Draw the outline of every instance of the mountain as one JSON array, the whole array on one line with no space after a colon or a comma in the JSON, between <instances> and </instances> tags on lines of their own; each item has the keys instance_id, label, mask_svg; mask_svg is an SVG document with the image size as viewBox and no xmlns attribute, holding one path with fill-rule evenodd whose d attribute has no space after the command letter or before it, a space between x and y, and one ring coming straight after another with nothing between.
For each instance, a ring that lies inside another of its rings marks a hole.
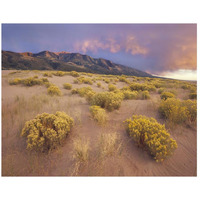
<instances>
[{"instance_id":1,"label":"mountain","mask_svg":"<svg viewBox=\"0 0 200 200\"><path fill-rule=\"evenodd\" d=\"M9 51L2 51L2 69L4 70L8 69L27 70L52 70L71 71L86 72L104 74L108 74L121 75L121 74L138 76L145 77L152 77L152 75L142 71L129 67L123 65L117 64L105 59L100 58L98 59L93 58L87 55L83 55L79 53L59 52L56 53L48 51L44 51L37 53L26 52L22 53L17 53Z\"/></svg>"}]
</instances>

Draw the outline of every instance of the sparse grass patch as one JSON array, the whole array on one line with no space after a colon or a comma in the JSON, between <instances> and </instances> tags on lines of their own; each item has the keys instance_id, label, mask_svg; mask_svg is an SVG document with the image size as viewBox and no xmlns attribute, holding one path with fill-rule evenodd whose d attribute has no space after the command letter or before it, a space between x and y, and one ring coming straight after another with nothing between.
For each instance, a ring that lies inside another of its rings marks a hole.
<instances>
[{"instance_id":1,"label":"sparse grass patch","mask_svg":"<svg viewBox=\"0 0 200 200\"><path fill-rule=\"evenodd\" d=\"M88 161L89 157L89 142L88 140L84 140L80 138L76 138L73 143L74 145L74 154L73 156L76 161L80 163Z\"/></svg>"},{"instance_id":2,"label":"sparse grass patch","mask_svg":"<svg viewBox=\"0 0 200 200\"><path fill-rule=\"evenodd\" d=\"M34 119L27 122L26 123L22 131L21 136L26 137L27 139L27 149L29 150L33 150L42 152L51 150L55 148L62 143L70 131L73 126L74 120L65 113L63 112L56 112L56 115L52 114L44 113L36 116Z\"/></svg>"},{"instance_id":3,"label":"sparse grass patch","mask_svg":"<svg viewBox=\"0 0 200 200\"><path fill-rule=\"evenodd\" d=\"M89 108L89 110L91 114L94 119L95 120L97 121L99 125L105 125L107 120L107 118L106 111L102 108L99 106L94 106L96 105L92 106Z\"/></svg>"},{"instance_id":4,"label":"sparse grass patch","mask_svg":"<svg viewBox=\"0 0 200 200\"><path fill-rule=\"evenodd\" d=\"M116 155L121 153L121 149L122 145L120 141L119 135L115 132L110 132L112 133L102 133L99 138L98 144L100 157L103 158L109 156L111 156Z\"/></svg>"},{"instance_id":5,"label":"sparse grass patch","mask_svg":"<svg viewBox=\"0 0 200 200\"><path fill-rule=\"evenodd\" d=\"M153 157L156 161L157 162L161 162L167 157L173 154L174 150L178 147L176 141L171 138L169 133L166 131L165 126L160 124L153 118L148 118L145 116L139 116L135 115L131 118L133 119L128 119L125 121L126 125L126 129L129 134L133 139L136 144L140 147L148 151Z\"/></svg>"}]
</instances>

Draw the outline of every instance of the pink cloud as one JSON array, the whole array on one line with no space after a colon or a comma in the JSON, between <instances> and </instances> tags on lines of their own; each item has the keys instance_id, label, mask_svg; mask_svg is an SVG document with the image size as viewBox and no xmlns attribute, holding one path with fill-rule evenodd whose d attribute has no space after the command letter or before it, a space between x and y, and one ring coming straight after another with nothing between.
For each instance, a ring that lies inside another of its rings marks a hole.
<instances>
[{"instance_id":1,"label":"pink cloud","mask_svg":"<svg viewBox=\"0 0 200 200\"><path fill-rule=\"evenodd\" d=\"M83 41L79 41L75 43L74 48L75 51L79 51L83 53L87 53L89 51L96 53L100 49L104 50L108 50L113 53L116 53L120 51L120 50L124 50L127 52L131 53L132 55L141 54L147 54L148 50L144 47L139 44L134 36L130 35L121 40L117 40L113 38L108 38L104 40L94 39L87 39Z\"/></svg>"}]
</instances>

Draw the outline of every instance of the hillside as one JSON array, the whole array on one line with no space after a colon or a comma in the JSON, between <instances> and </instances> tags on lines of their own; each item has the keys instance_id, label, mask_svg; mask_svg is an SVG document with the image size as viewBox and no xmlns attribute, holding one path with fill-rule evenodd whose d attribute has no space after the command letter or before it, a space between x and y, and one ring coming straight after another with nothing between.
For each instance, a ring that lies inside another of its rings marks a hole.
<instances>
[{"instance_id":1,"label":"hillside","mask_svg":"<svg viewBox=\"0 0 200 200\"><path fill-rule=\"evenodd\" d=\"M52 70L73 71L71 70L82 72L86 72L104 74L110 74L119 75L123 74L144 77L152 77L152 75L142 71L129 67L123 65L117 64L105 59L100 58L98 59L93 58L87 55L83 55L78 53L60 52L55 53L48 51L43 51L35 54L30 52L18 53L7 51L2 51L2 70L8 69L27 70Z\"/></svg>"}]
</instances>

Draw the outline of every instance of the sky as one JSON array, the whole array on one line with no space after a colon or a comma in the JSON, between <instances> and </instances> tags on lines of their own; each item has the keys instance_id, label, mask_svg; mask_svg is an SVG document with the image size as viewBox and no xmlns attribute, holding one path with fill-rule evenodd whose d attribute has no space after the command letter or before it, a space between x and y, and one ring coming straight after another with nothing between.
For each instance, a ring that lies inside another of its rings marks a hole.
<instances>
[{"instance_id":1,"label":"sky","mask_svg":"<svg viewBox=\"0 0 200 200\"><path fill-rule=\"evenodd\" d=\"M2 50L5 50L17 52L30 52L37 53L46 50L56 52L64 51L71 52L76 52L89 55L95 58L102 58L110 60L115 63L117 63L138 69L155 75L172 78L186 80L197 80L197 24L2 24Z\"/></svg>"}]
</instances>

